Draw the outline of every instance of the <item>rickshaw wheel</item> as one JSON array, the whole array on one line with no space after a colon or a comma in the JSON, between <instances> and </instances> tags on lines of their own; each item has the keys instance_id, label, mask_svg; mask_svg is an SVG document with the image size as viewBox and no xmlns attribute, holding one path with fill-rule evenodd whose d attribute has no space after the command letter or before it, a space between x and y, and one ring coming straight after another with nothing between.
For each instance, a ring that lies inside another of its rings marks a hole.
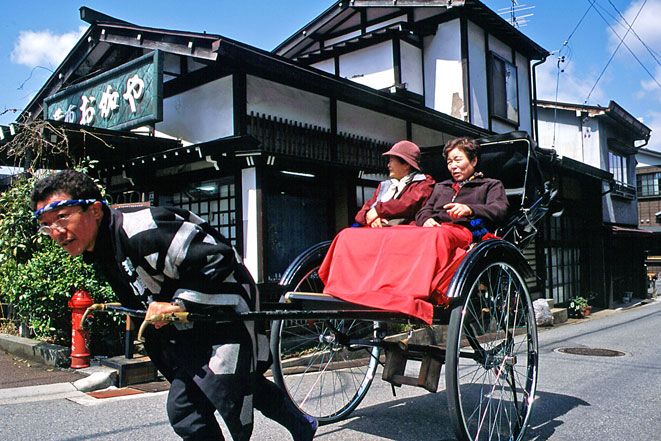
<instances>
[{"instance_id":1,"label":"rickshaw wheel","mask_svg":"<svg viewBox=\"0 0 661 441\"><path fill-rule=\"evenodd\" d=\"M321 425L343 420L360 404L370 387L379 363L380 347L375 344L378 340L379 322L349 319L320 320L316 319L274 320L271 327L271 348L274 358L272 369L274 381L286 392L294 404L304 412L316 418ZM284 288L289 292L323 292L323 285L317 272L328 246L321 254L317 248L306 258L295 260L296 267L287 271L289 283Z\"/></svg>"},{"instance_id":2,"label":"rickshaw wheel","mask_svg":"<svg viewBox=\"0 0 661 441\"><path fill-rule=\"evenodd\" d=\"M474 280L474 283L467 282L461 297L464 301L453 309L449 323L445 370L449 410L458 439L471 441L500 439L522 440L529 421L537 382L538 351L537 332L533 307L525 282L514 264L493 258L487 258L476 263L467 280Z\"/></svg>"}]
</instances>

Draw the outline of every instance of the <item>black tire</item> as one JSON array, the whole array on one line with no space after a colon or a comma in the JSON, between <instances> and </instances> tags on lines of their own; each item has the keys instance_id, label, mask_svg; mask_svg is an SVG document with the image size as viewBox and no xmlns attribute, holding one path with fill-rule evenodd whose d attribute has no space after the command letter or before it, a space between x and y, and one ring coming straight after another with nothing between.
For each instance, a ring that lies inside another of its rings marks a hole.
<instances>
[{"instance_id":1,"label":"black tire","mask_svg":"<svg viewBox=\"0 0 661 441\"><path fill-rule=\"evenodd\" d=\"M380 347L376 345L379 323L373 321L336 319L330 320L305 319L301 320L278 320L273 322L271 328L271 348L274 358L272 369L274 381L286 392L294 404L304 412L316 418L321 425L343 420L358 406L368 391L379 363ZM319 244L298 257L285 273L282 284L288 292L323 292L323 284L316 273L329 246Z\"/></svg>"},{"instance_id":2,"label":"black tire","mask_svg":"<svg viewBox=\"0 0 661 441\"><path fill-rule=\"evenodd\" d=\"M493 252L475 261L465 273L468 277L461 290L462 303L452 310L448 332L448 345L446 355L446 382L450 415L458 439L467 441L496 440L503 439L517 441L523 439L529 421L536 389L538 370L538 347L536 323L532 304L525 282L518 269L520 263L503 253Z\"/></svg>"}]
</instances>

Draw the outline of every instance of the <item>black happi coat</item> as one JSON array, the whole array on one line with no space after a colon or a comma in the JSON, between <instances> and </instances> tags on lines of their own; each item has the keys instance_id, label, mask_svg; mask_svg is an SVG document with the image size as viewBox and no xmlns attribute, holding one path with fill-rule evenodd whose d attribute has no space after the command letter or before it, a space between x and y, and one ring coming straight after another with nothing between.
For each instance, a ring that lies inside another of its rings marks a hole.
<instances>
[{"instance_id":1,"label":"black happi coat","mask_svg":"<svg viewBox=\"0 0 661 441\"><path fill-rule=\"evenodd\" d=\"M238 312L256 310L258 303L258 294L253 280L228 240L198 216L186 210L166 207L151 207L124 211L104 208L104 216L93 252L84 254L86 261L98 263L122 304L130 308L145 309L150 301L170 302L179 298L185 305L187 311L204 313L223 308L231 308ZM233 341L233 329L242 326L250 337L252 354L251 373L257 368L256 362L260 360L260 370L265 370L270 360L266 335L256 333L254 322L246 322L209 329L216 325L195 324L192 330L190 325L169 325L158 330L150 327L146 336L146 349L159 370L168 378L172 370L182 364L193 372L208 362L213 347L229 340ZM178 340L190 340L194 345L183 344L175 357L162 357L163 347L157 342L170 341L176 336Z\"/></svg>"}]
</instances>

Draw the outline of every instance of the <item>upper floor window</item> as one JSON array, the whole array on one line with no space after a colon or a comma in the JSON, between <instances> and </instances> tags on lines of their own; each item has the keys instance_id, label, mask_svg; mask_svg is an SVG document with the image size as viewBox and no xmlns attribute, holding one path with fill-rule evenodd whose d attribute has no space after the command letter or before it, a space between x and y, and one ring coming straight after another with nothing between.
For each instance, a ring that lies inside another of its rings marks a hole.
<instances>
[{"instance_id":1,"label":"upper floor window","mask_svg":"<svg viewBox=\"0 0 661 441\"><path fill-rule=\"evenodd\" d=\"M518 87L517 74L517 67L510 62L491 52L491 67L490 71L491 93L491 115L503 119L517 126L519 122Z\"/></svg>"},{"instance_id":2,"label":"upper floor window","mask_svg":"<svg viewBox=\"0 0 661 441\"><path fill-rule=\"evenodd\" d=\"M661 195L660 186L661 188L661 172L655 172L657 173L641 174L637 176L637 188L638 196L646 197L647 196L657 196Z\"/></svg>"},{"instance_id":3,"label":"upper floor window","mask_svg":"<svg viewBox=\"0 0 661 441\"><path fill-rule=\"evenodd\" d=\"M619 154L609 151L609 172L613 174L614 179L617 183L624 184L628 184L628 177L627 158Z\"/></svg>"}]
</instances>

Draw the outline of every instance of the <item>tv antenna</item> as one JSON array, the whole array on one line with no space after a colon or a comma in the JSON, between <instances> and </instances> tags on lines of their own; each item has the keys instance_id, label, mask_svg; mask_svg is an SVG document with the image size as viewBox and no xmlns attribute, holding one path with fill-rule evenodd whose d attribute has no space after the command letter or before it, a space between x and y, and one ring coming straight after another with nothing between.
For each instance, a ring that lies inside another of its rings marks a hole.
<instances>
[{"instance_id":1,"label":"tv antenna","mask_svg":"<svg viewBox=\"0 0 661 441\"><path fill-rule=\"evenodd\" d=\"M529 23L528 19L534 15L534 13L524 11L530 11L535 8L535 6L526 4L520 4L518 0L511 0L511 6L497 10L498 15L503 16L507 16L509 21L511 25L517 28L525 27Z\"/></svg>"}]
</instances>

